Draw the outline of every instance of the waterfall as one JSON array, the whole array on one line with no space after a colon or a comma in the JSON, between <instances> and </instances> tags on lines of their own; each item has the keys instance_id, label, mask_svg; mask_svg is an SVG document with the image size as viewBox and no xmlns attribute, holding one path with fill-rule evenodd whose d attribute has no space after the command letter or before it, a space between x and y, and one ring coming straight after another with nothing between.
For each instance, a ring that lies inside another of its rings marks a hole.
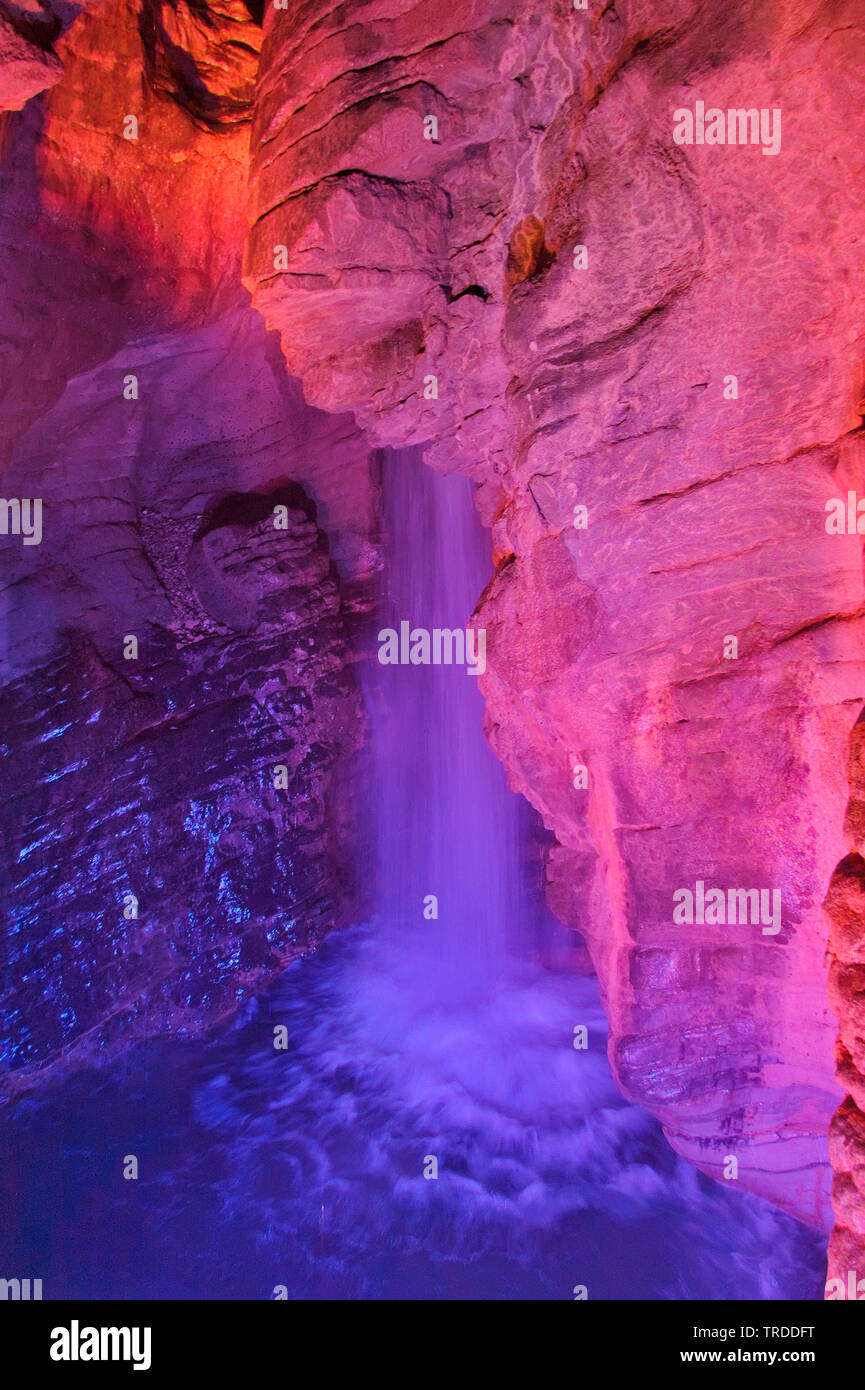
<instances>
[{"instance_id":1,"label":"waterfall","mask_svg":"<svg viewBox=\"0 0 865 1390\"><path fill-rule=\"evenodd\" d=\"M705 1178L673 1155L654 1119L619 1094L607 1065L605 1024L594 980L538 965L531 947L545 919L526 865L528 813L484 741L478 681L463 666L381 665L372 640L364 675L374 748L369 803L358 811L374 821L375 862L359 865L378 887L376 920L331 935L315 955L297 961L230 1024L204 1038L155 1040L130 1049L120 1069L69 1074L28 1103L27 1125L0 1137L0 1171L17 1171L22 1209L40 1216L28 1228L8 1222L0 1249L7 1269L36 1269L55 1298L241 1298L344 1299L572 1299L578 1287L595 1299L820 1298L824 1276L822 1241L762 1202ZM413 450L383 460L386 580L378 622L383 628L463 627L489 575L488 538L477 521L467 480L433 474ZM133 1147L142 1177L134 1185L117 1181L116 1156ZM587 1029L588 1047L574 1048L576 1025ZM438 917L424 917L423 901L438 898ZM64 1211L62 1229L40 1214Z\"/></svg>"},{"instance_id":2,"label":"waterfall","mask_svg":"<svg viewBox=\"0 0 865 1390\"><path fill-rule=\"evenodd\" d=\"M380 927L400 954L410 953L417 966L417 987L442 998L477 997L501 978L508 951L517 948L519 929L529 912L523 867L523 824L518 799L509 792L503 769L487 745L482 732L483 698L468 664L381 664L374 660L367 669L366 690L373 731L375 783L378 793L377 874ZM401 622L423 632L464 630L490 574L489 539L476 517L470 481L459 475L438 478L423 462L419 449L386 453L383 468L385 582L380 627L399 632Z\"/></svg>"}]
</instances>

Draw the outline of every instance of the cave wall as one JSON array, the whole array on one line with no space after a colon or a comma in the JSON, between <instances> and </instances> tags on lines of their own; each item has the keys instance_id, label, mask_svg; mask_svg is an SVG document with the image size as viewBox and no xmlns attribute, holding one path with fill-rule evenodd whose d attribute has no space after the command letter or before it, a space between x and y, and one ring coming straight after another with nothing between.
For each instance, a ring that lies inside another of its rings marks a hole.
<instances>
[{"instance_id":1,"label":"cave wall","mask_svg":"<svg viewBox=\"0 0 865 1390\"><path fill-rule=\"evenodd\" d=\"M865 1034L863 1003L865 996L865 861L862 856L865 840L865 718L861 713L851 733L849 753L850 794L844 824L848 851L833 872L825 904L830 926L828 958L830 999L840 1026L836 1047L837 1077L847 1094L832 1120L828 1138L833 1170L832 1197L836 1223L830 1240L827 1297L860 1297L865 1290L860 1282L865 1262Z\"/></svg>"},{"instance_id":2,"label":"cave wall","mask_svg":"<svg viewBox=\"0 0 865 1390\"><path fill-rule=\"evenodd\" d=\"M335 8L313 1L266 14L251 150L252 214L243 277L311 403L354 413L372 439L394 443L426 440L432 467L464 470L476 480L498 567L474 620L488 631L488 673L483 681L490 743L559 842L549 864L550 900L562 920L586 933L611 1023L611 1060L626 1092L658 1114L675 1149L717 1177L735 1156L741 1183L818 1225L830 1223L826 1130L840 1094L832 1072L836 1023L825 998L825 887L844 849L845 748L863 693L861 541L826 532L826 501L861 485L863 218L860 176L865 76L862 17L857 4L626 0L615 6L480 0L461 6L373 1ZM780 149L675 143L673 111L706 107L780 110ZM722 889L761 888L781 893L781 925L674 923L674 894L699 882Z\"/></svg>"},{"instance_id":3,"label":"cave wall","mask_svg":"<svg viewBox=\"0 0 865 1390\"><path fill-rule=\"evenodd\" d=\"M45 980L105 966L98 1003L77 992L70 1034L60 1004L35 1043L29 1002L12 1052L25 1071L136 1017L148 1028L202 1026L352 909L350 789L337 786L361 743L349 639L370 608L378 522L373 447L423 442L432 467L469 474L492 539L495 574L475 613L487 633L486 716L489 741L558 842L548 865L550 905L588 940L611 1024L611 1060L624 1090L659 1116L674 1147L716 1178L735 1156L739 1182L818 1226L830 1223L826 1132L842 1093L832 1071L837 1022L825 999L826 885L850 851L847 741L863 702L861 541L826 531L826 503L862 485L863 23L855 0L623 0L616 4L365 0L265 5L262 30L242 4L109 0L57 12L3 2L1 140L0 272L11 290L1 349L5 485L45 496L46 534L38 555L3 541L3 699L10 711L9 769L16 914L47 917L38 949ZM781 112L780 149L676 144L673 112L696 104ZM781 893L781 927L674 922L674 894L695 884ZM202 707L227 758L170 786L171 748ZM316 753L291 769L311 813L304 831L272 797L263 772L286 740ZM155 884L158 847L180 835L205 865L194 902L179 878ZM291 499L290 549L275 552L259 500ZM75 964L51 953L60 904L73 903ZM78 849L62 873L50 869L45 831L60 824ZM139 928L116 915L134 871L150 916ZM102 806L82 760L108 759L116 802ZM225 879L239 925L261 913L277 944L223 921ZM62 690L72 721L46 746L53 690ZM141 630L143 652L133 678L120 653L123 633ZM128 848L113 854L107 819L119 804ZM122 709L114 728L87 725L93 706ZM20 768L34 766L41 790L25 793ZM301 911L279 916L274 885ZM93 833L103 867L85 867Z\"/></svg>"},{"instance_id":4,"label":"cave wall","mask_svg":"<svg viewBox=\"0 0 865 1390\"><path fill-rule=\"evenodd\" d=\"M194 1034L238 1008L291 960L364 911L367 896L354 871L359 836L354 804L364 742L364 716L355 676L355 631L371 607L378 568L376 460L351 418L310 409L240 281L249 131L260 31L241 4L190 8L106 2L70 16L53 43L63 75L19 113L1 116L0 278L6 286L0 403L4 497L40 499L41 543L6 534L0 544L0 702L3 708L2 783L3 1038L0 1095L26 1089L65 1060L96 1059L153 1033Z\"/></svg>"}]
</instances>

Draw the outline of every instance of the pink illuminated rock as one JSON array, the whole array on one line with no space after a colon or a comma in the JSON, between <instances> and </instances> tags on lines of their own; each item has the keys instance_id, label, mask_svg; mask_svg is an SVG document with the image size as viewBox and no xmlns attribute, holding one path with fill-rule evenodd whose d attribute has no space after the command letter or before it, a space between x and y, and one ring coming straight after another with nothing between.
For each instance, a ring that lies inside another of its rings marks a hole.
<instances>
[{"instance_id":1,"label":"pink illuminated rock","mask_svg":"<svg viewBox=\"0 0 865 1390\"><path fill-rule=\"evenodd\" d=\"M239 0L207 6L114 0L88 7L63 34L34 0L0 5L0 105L4 104L0 268L7 293L0 416L6 489L42 490L63 520L46 541L41 572L22 551L1 574L10 649L2 672L9 711L23 709L25 675L42 671L42 721L55 675L78 701L92 683L114 700L124 681L111 666L118 632L140 620L159 634L150 668L186 711L203 706L224 732L289 674L304 698L254 727L264 767L280 737L330 744L320 766L296 767L312 809L308 827L273 821L301 854L308 893L293 937L272 949L244 930L243 988L253 988L348 909L348 886L321 894L349 828L348 793L331 796L331 767L358 747L357 708L342 620L370 609L379 516L369 445L426 442L432 466L474 478L497 569L476 613L488 633L487 714L490 743L558 840L547 869L551 904L589 943L610 1019L612 1060L623 1087L661 1117L673 1147L717 1178L735 1157L739 1183L820 1226L829 1220L826 1129L842 1095L832 1073L836 1023L826 1003L824 894L836 867L861 848L845 753L863 698L861 540L826 530L826 502L865 486L860 440L865 46L857 0L829 7L638 0L581 10L520 0L362 0L265 8L264 38ZM108 1027L116 1005L139 1011L142 1030L201 1025L231 1007L232 970L219 984L202 936L172 958L168 936L129 937L104 999L63 1038L56 1011L31 1059L38 1066ZM862 1066L857 873L834 878L831 998L840 1016L839 1079L850 1098L833 1123L838 1263L860 1238ZM167 839L186 827L169 792L174 713L136 688L122 731L161 771L160 794L137 810L164 815ZM296 513L291 561L279 575L259 517L214 515L218 489L246 499L298 484L317 514ZM218 771L203 789L241 824L218 841L233 866L252 836L250 905L267 919L268 846L255 839L250 786ZM676 921L676 894L697 886L780 893L780 929L755 921ZM677 144L673 132L696 108L780 113L751 144ZM86 843L89 783L63 808L64 777L46 761L47 804L20 807L20 825L35 836L49 812ZM339 699L307 659L285 649L265 593L311 588L292 608L291 634L322 643ZM253 674L242 696L211 688L204 654ZM84 720L67 746L111 759ZM232 558L239 549L257 580L241 584ZM131 371L147 410L122 396ZM143 960L163 984L145 997ZM181 998L185 970L194 974L195 1002ZM213 943L223 969L232 936ZM336 572L323 573L324 532Z\"/></svg>"},{"instance_id":2,"label":"pink illuminated rock","mask_svg":"<svg viewBox=\"0 0 865 1390\"><path fill-rule=\"evenodd\" d=\"M312 403L354 414L380 442L427 441L432 466L473 476L498 565L475 619L488 630L489 671L483 682L491 744L559 841L549 866L551 900L562 919L587 935L611 1023L611 1058L625 1090L658 1114L674 1147L715 1177L736 1157L739 1183L818 1225L829 1224L827 1130L840 1096L833 1074L834 1020L826 1003L824 894L844 849L845 747L864 692L861 541L826 532L826 501L863 485L861 347L865 221L859 175L865 128L865 41L855 0L804 19L799 3L722 5L636 0L588 10L478 0L457 12L448 3L359 3L347 14L316 0L294 11L267 10L252 146L253 215L244 279ZM674 922L674 894L697 884L781 893L781 929L766 934L760 921ZM696 119L702 113L756 110L755 140L721 145L676 143L683 107Z\"/></svg>"},{"instance_id":3,"label":"pink illuminated rock","mask_svg":"<svg viewBox=\"0 0 865 1390\"><path fill-rule=\"evenodd\" d=\"M865 1279L865 1006L865 861L862 856L865 840L862 810L865 803L865 723L860 715L851 735L849 766L850 795L845 822L849 851L833 873L825 906L830 925L829 956L829 995L840 1024L836 1053L838 1080L847 1093L831 1124L829 1142L833 1168L832 1198L836 1224L830 1241L827 1297L859 1297L865 1290L858 1280Z\"/></svg>"}]
</instances>

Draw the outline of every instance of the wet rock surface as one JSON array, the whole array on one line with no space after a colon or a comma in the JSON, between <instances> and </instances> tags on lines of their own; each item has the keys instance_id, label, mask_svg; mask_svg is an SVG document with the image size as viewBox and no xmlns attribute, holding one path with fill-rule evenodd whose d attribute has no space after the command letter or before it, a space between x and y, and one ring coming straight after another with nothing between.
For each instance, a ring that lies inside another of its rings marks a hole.
<instances>
[{"instance_id":1,"label":"wet rock surface","mask_svg":"<svg viewBox=\"0 0 865 1390\"><path fill-rule=\"evenodd\" d=\"M358 835L353 803L365 723L354 674L354 630L370 608L376 572L374 459L350 418L312 411L238 281L250 102L258 30L243 7L148 7L109 2L80 15L57 42L65 71L50 96L5 119L0 263L8 293L2 340L4 496L40 503L38 545L13 532L0 538L4 940L2 1094L28 1087L65 1061L98 1058L153 1034L195 1035L225 1016L332 929L358 917L366 901L353 873ZM138 120L137 140L124 135L130 114Z\"/></svg>"},{"instance_id":2,"label":"wet rock surface","mask_svg":"<svg viewBox=\"0 0 865 1390\"><path fill-rule=\"evenodd\" d=\"M861 486L864 35L860 6L637 0L588 9L476 0L463 7L399 0L264 8L260 62L255 16L238 7L105 1L51 41L65 72L47 93L3 119L5 199L0 227L0 265L13 289L2 345L8 485L47 499L39 566L19 544L6 575L6 696L17 718L25 679L36 680L39 735L48 731L50 682L70 691L74 726L35 758L44 779L80 760L84 691L132 681L118 652L124 632L147 633L116 745L98 745L122 781L126 742L137 731L155 767L166 767L177 732L166 692L190 716L199 701L256 751L246 772L215 767L207 783L240 828L238 841L222 826L230 884L238 891L237 844L256 842L239 897L268 911L275 836L257 832L248 802L261 769L286 737L324 751L309 784L314 807L327 803L338 738L325 736L352 706L337 608L356 618L369 610L378 515L369 445L425 443L431 465L473 477L497 567L475 615L487 632L486 710L489 741L558 842L548 865L549 899L562 921L585 934L600 979L620 1084L661 1118L673 1147L717 1178L733 1155L740 1183L818 1226L830 1222L826 1130L841 1093L832 1073L836 1021L826 1002L826 884L850 849L846 744L863 702L861 541L825 529L826 502ZM105 877L120 956L151 951L158 983L141 1016L181 1020L265 975L259 936L218 986L211 926L149 944L113 917L122 873ZM673 112L697 105L782 112L780 149L675 144ZM267 496L295 482L316 505L279 561L259 519L201 529L227 497ZM674 895L699 883L722 889L780 892L781 924L674 921ZM322 831L319 866L307 859L285 891L309 905L308 940L339 915L323 886L336 844ZM331 668L328 677L284 645L269 605L276 595ZM855 1070L846 959L831 992ZM46 806L21 802L15 854L37 840ZM189 767L166 822L178 827L205 774ZM96 790L83 774L69 823L83 836ZM44 1033L41 1057L66 1046L60 1010ZM121 1014L137 987L114 964L113 991ZM89 1013L80 998L81 1034L105 1027L109 1003ZM250 668L242 690L211 673ZM21 871L21 911L41 880ZM326 532L333 570L322 576L322 541L308 526ZM298 715L285 692L297 688L313 703ZM215 878L193 912L214 911ZM127 374L138 377L139 401L122 398ZM190 886L165 878L175 906ZM128 824L152 804L140 790ZM298 833L274 807L281 835ZM34 315L55 327L34 337Z\"/></svg>"},{"instance_id":3,"label":"wet rock surface","mask_svg":"<svg viewBox=\"0 0 865 1390\"><path fill-rule=\"evenodd\" d=\"M716 1177L735 1156L740 1182L819 1226L830 1223L826 1131L839 1096L832 1069L836 1024L825 999L825 887L844 849L845 746L863 696L861 542L826 530L826 502L861 484L861 196L863 29L858 7L694 3L538 7L481 0L467 8L370 2L345 11L317 3L266 16L251 154L253 210L244 280L312 402L354 412L372 437L390 443L426 441L431 464L475 477L499 567L475 614L488 633L487 716L491 744L560 843L550 862L551 900L561 919L587 934L612 1027L612 1060L624 1088L661 1117L673 1146ZM700 882L724 890L767 888L781 893L781 929L766 935L760 922L674 923L674 893ZM765 109L767 140L721 145L675 143L674 111Z\"/></svg>"},{"instance_id":4,"label":"wet rock surface","mask_svg":"<svg viewBox=\"0 0 865 1390\"><path fill-rule=\"evenodd\" d=\"M34 1069L72 1051L101 1050L157 1031L192 1035L224 1016L335 925L345 924L355 902L354 877L346 857L350 807L345 785L347 758L356 745L362 716L346 665L338 592L316 528L295 496L285 531L274 531L267 498L244 494L261 517L244 517L241 500L196 542L153 520L141 554L157 567L173 565L185 612L178 626L142 630L137 661L79 644L3 689L4 908L11 944L4 974L4 1008L12 1022L4 1047L8 1086L27 1084ZM194 582L195 551L206 580Z\"/></svg>"}]
</instances>

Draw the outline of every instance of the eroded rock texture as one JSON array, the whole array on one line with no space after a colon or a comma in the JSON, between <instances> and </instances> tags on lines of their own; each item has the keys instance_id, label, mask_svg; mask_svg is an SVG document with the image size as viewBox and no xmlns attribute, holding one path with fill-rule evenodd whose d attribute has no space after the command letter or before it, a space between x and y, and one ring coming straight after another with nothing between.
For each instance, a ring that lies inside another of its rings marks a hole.
<instances>
[{"instance_id":1,"label":"eroded rock texture","mask_svg":"<svg viewBox=\"0 0 865 1390\"><path fill-rule=\"evenodd\" d=\"M865 806L865 721L860 714L851 738L850 761L850 797L845 824L850 851L835 869L825 904L830 923L829 962L830 999L841 1024L836 1053L838 1079L847 1094L832 1122L829 1141L834 1173L832 1190L835 1224L829 1247L829 1279L841 1280L842 1297L857 1296L857 1287L865 1272L865 1016L862 1009L865 996L865 863L861 852L865 845L863 810Z\"/></svg>"},{"instance_id":2,"label":"eroded rock texture","mask_svg":"<svg viewBox=\"0 0 865 1390\"><path fill-rule=\"evenodd\" d=\"M300 489L228 495L197 527L153 506L139 514L137 553L165 583L164 596L153 586L150 621L138 596L138 660L85 643L75 627L58 656L3 689L4 754L2 788L6 817L3 899L12 934L2 1001L13 1021L4 1045L13 1085L31 1081L30 1070L73 1048L101 1049L153 1031L193 1033L232 1009L349 914L354 884L345 856L350 808L335 779L335 763L353 750L361 715L346 665L337 591L320 537ZM275 498L287 506L286 530L274 531L271 505ZM160 598L175 609L159 621Z\"/></svg>"},{"instance_id":3,"label":"eroded rock texture","mask_svg":"<svg viewBox=\"0 0 865 1390\"><path fill-rule=\"evenodd\" d=\"M476 616L488 633L487 715L491 743L560 842L550 865L551 899L562 920L587 933L611 1023L613 1064L625 1090L659 1115L676 1149L717 1177L735 1155L741 1183L819 1225L829 1221L826 1131L839 1097L831 1061L836 1024L825 1002L825 887L844 852L845 748L863 698L861 540L826 532L825 501L862 484L863 137L865 133L865 31L858 1L626 0L613 6L478 0L465 4L312 1L266 14L252 144L253 213L244 279L311 403L354 413L375 440L428 441L431 464L472 474L499 565ZM707 107L781 110L781 151L765 155L759 145L681 146L673 142L674 109ZM673 894L696 884L781 891L781 931L766 935L759 923L673 924ZM587 767L587 789L574 789L574 765Z\"/></svg>"},{"instance_id":4,"label":"eroded rock texture","mask_svg":"<svg viewBox=\"0 0 865 1390\"><path fill-rule=\"evenodd\" d=\"M1 104L24 110L1 117L0 274L9 292L0 351L4 490L44 496L45 538L38 553L3 539L6 782L15 807L7 893L20 1004L8 1055L27 1075L64 1051L118 1038L132 1018L145 1030L206 1024L345 911L346 793L336 784L359 739L345 625L369 607L378 513L368 444L424 442L433 467L474 477L497 568L476 615L488 634L487 714L490 742L559 841L549 867L551 904L588 938L610 1019L613 1063L625 1089L661 1117L674 1147L716 1177L732 1154L740 1183L819 1225L829 1220L825 1131L839 1098L831 1060L836 1024L825 1003L825 885L854 849L844 828L846 741L863 702L861 541L825 531L825 501L861 486L865 47L859 0L627 0L576 11L568 0L423 0L312 0L264 10L263 45L254 4L109 0L63 16L11 0L0 9ZM857 1053L846 938L835 945L834 1000L842 1015L842 1082L851 1095L834 1127L840 1228L856 1230L854 1164ZM672 111L696 104L781 111L781 148L675 145ZM781 892L782 925L674 923L673 894L696 885ZM32 950L51 1003L39 1018L18 923L41 915ZM280 749L305 813L298 819L266 779ZM203 872L193 886L166 865L161 847L179 839ZM261 509L284 496L290 527L272 534ZM112 771L103 792L82 762L96 756ZM48 852L57 832L76 848L62 866ZM122 918L125 891L140 897L139 919ZM122 658L126 634L140 640L137 665Z\"/></svg>"},{"instance_id":5,"label":"eroded rock texture","mask_svg":"<svg viewBox=\"0 0 865 1390\"><path fill-rule=\"evenodd\" d=\"M0 110L20 110L31 97L57 82L61 72L61 64L52 46L62 27L61 21L50 6L44 6L37 0L5 0L0 6Z\"/></svg>"},{"instance_id":6,"label":"eroded rock texture","mask_svg":"<svg viewBox=\"0 0 865 1390\"><path fill-rule=\"evenodd\" d=\"M296 956L363 909L353 871L357 842L351 782L364 727L351 653L351 628L370 605L376 488L370 453L351 419L311 410L240 283L250 108L259 31L242 6L139 6L110 0L79 16L56 43L65 71L49 95L4 119L0 272L8 298L2 326L3 497L41 499L41 544L4 534L0 546L3 862L4 929L2 1091L29 1086L59 1058L93 1056L157 1031L192 1033L229 1012Z\"/></svg>"}]
</instances>

